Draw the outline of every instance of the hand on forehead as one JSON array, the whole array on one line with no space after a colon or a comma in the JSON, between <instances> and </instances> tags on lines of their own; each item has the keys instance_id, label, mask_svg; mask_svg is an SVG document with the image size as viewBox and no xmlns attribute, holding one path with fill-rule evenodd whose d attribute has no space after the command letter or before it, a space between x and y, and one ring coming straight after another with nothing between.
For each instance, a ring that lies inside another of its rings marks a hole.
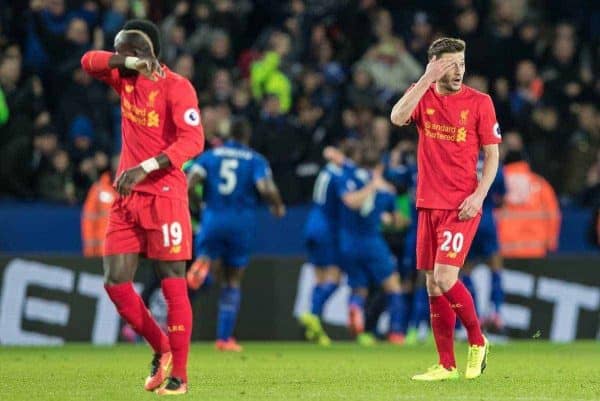
<instances>
[{"instance_id":1,"label":"hand on forehead","mask_svg":"<svg viewBox=\"0 0 600 401\"><path fill-rule=\"evenodd\" d=\"M464 52L457 52L455 53L445 53L441 54L439 58L445 60L451 61L453 62L460 63L464 62L465 57Z\"/></svg>"}]
</instances>

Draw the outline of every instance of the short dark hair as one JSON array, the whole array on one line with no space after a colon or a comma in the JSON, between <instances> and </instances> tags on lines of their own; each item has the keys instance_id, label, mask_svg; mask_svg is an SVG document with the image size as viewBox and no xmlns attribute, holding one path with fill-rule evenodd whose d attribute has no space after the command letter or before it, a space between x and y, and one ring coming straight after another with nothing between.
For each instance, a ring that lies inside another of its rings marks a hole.
<instances>
[{"instance_id":1,"label":"short dark hair","mask_svg":"<svg viewBox=\"0 0 600 401\"><path fill-rule=\"evenodd\" d=\"M231 136L234 140L243 142L249 140L251 136L251 128L250 124L246 118L242 117L233 117L231 123L230 132Z\"/></svg>"},{"instance_id":2,"label":"short dark hair","mask_svg":"<svg viewBox=\"0 0 600 401\"><path fill-rule=\"evenodd\" d=\"M457 38L444 37L437 39L430 45L428 51L428 58L430 61L434 55L438 58L445 53L452 53L461 52L465 51L466 47L466 43L462 40Z\"/></svg>"},{"instance_id":3,"label":"short dark hair","mask_svg":"<svg viewBox=\"0 0 600 401\"><path fill-rule=\"evenodd\" d=\"M123 30L138 30L143 32L150 38L153 48L154 52L154 56L158 58L160 56L161 46L161 42L160 31L158 27L152 22L148 20L140 19L134 19L130 20L124 25Z\"/></svg>"}]
</instances>

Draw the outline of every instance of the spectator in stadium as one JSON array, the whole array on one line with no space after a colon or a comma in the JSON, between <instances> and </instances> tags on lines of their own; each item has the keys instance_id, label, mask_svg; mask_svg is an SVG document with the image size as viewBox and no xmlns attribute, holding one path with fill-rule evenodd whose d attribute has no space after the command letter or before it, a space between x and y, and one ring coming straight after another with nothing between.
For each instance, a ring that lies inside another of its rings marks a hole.
<instances>
[{"instance_id":1,"label":"spectator in stadium","mask_svg":"<svg viewBox=\"0 0 600 401\"><path fill-rule=\"evenodd\" d=\"M281 112L286 113L290 110L292 103L292 86L288 77L284 74L280 68L283 60L290 51L290 39L288 35L282 32L276 31L271 36L269 40L269 48L260 60L253 63L251 67L251 76L250 76L252 92L254 97L257 101L261 101L266 95L273 95L277 97L278 101L278 106Z\"/></svg>"},{"instance_id":2,"label":"spectator in stadium","mask_svg":"<svg viewBox=\"0 0 600 401\"><path fill-rule=\"evenodd\" d=\"M378 116L373 119L372 123L372 127L369 136L373 144L382 155L388 150L390 144L391 126L388 118L382 116Z\"/></svg>"},{"instance_id":3,"label":"spectator in stadium","mask_svg":"<svg viewBox=\"0 0 600 401\"><path fill-rule=\"evenodd\" d=\"M532 59L536 62L540 57L540 53L543 49L540 45L540 27L539 22L532 19L525 19L517 29L517 32L513 41L512 52L514 59L518 61L528 59Z\"/></svg>"},{"instance_id":4,"label":"spectator in stadium","mask_svg":"<svg viewBox=\"0 0 600 401\"><path fill-rule=\"evenodd\" d=\"M594 171L593 167L597 160L597 156L600 149L600 116L596 106L592 103L584 103L574 107L577 118L577 125L574 132L569 135L569 140L567 152L567 162L568 168L564 169L565 192L575 198L581 194L586 185L586 176L589 176L588 167L593 166L590 171Z\"/></svg>"},{"instance_id":5,"label":"spectator in stadium","mask_svg":"<svg viewBox=\"0 0 600 401\"><path fill-rule=\"evenodd\" d=\"M581 65L577 56L574 33L569 33L568 25L557 31L556 39L552 45L551 52L544 63L542 70L542 76L547 85L548 89L554 98L559 102L559 106L564 110L566 110L568 103L581 95L584 89L580 75Z\"/></svg>"},{"instance_id":6,"label":"spectator in stadium","mask_svg":"<svg viewBox=\"0 0 600 401\"><path fill-rule=\"evenodd\" d=\"M430 16L426 13L422 11L417 11L414 16L411 28L411 34L407 46L409 51L421 65L425 65L427 62L427 50L429 45L433 40L433 27L430 20Z\"/></svg>"},{"instance_id":7,"label":"spectator in stadium","mask_svg":"<svg viewBox=\"0 0 600 401\"><path fill-rule=\"evenodd\" d=\"M173 71L183 76L189 80L193 82L195 81L195 63L194 59L192 55L188 53L183 53L174 61L173 66ZM198 86L195 83L194 86Z\"/></svg>"},{"instance_id":8,"label":"spectator in stadium","mask_svg":"<svg viewBox=\"0 0 600 401\"><path fill-rule=\"evenodd\" d=\"M128 19L130 12L130 5L128 0L112 0L110 6L111 7L104 11L102 18L102 30L105 36L106 43L113 43L115 36Z\"/></svg>"},{"instance_id":9,"label":"spectator in stadium","mask_svg":"<svg viewBox=\"0 0 600 401\"><path fill-rule=\"evenodd\" d=\"M105 231L108 224L108 217L110 208L115 199L117 194L113 186L113 181L114 175L118 166L118 156L112 159L111 168L104 168L97 182L92 185L84 201L81 220L81 226L83 253L84 257L101 257L103 254Z\"/></svg>"},{"instance_id":10,"label":"spectator in stadium","mask_svg":"<svg viewBox=\"0 0 600 401\"><path fill-rule=\"evenodd\" d=\"M33 128L48 124L50 117L47 112L44 97L44 91L41 80L35 75L24 79L22 72L22 59L18 45L12 45L5 50L0 60L0 90L3 94L4 105L0 125L0 146L8 143L13 137L23 135L31 136Z\"/></svg>"},{"instance_id":11,"label":"spectator in stadium","mask_svg":"<svg viewBox=\"0 0 600 401\"><path fill-rule=\"evenodd\" d=\"M377 99L376 90L373 84L372 77L366 67L359 64L354 67L352 77L352 81L346 88L346 102L353 107L362 107L375 108L377 104Z\"/></svg>"},{"instance_id":12,"label":"spectator in stadium","mask_svg":"<svg viewBox=\"0 0 600 401\"><path fill-rule=\"evenodd\" d=\"M525 139L526 148L530 158L532 169L540 174L547 179L560 193L563 183L563 164L566 156L563 150L567 143L568 132L565 126L566 122L559 117L559 112L556 107L549 105L541 105L533 110Z\"/></svg>"},{"instance_id":13,"label":"spectator in stadium","mask_svg":"<svg viewBox=\"0 0 600 401\"><path fill-rule=\"evenodd\" d=\"M0 177L2 192L8 195L15 195L22 198L33 198L36 194L34 191L39 174L50 169L52 156L57 149L58 143L58 138L55 128L51 126L45 126L35 130L33 136L27 135L20 135L15 137L7 144L0 148Z\"/></svg>"},{"instance_id":14,"label":"spectator in stadium","mask_svg":"<svg viewBox=\"0 0 600 401\"><path fill-rule=\"evenodd\" d=\"M58 149L52 156L51 163L51 167L40 172L37 182L37 191L41 198L45 200L64 203L73 204L77 201L76 194L76 190L74 182L71 162L68 152L62 149Z\"/></svg>"},{"instance_id":15,"label":"spectator in stadium","mask_svg":"<svg viewBox=\"0 0 600 401\"><path fill-rule=\"evenodd\" d=\"M600 207L600 149L596 155L596 159L589 169L587 173L584 192L582 202L584 206Z\"/></svg>"},{"instance_id":16,"label":"spectator in stadium","mask_svg":"<svg viewBox=\"0 0 600 401\"><path fill-rule=\"evenodd\" d=\"M232 73L235 71L235 61L232 52L230 38L222 31L217 31L213 33L211 42L207 52L199 52L196 74L198 79L197 84L201 87L208 86L215 73L219 70L226 70Z\"/></svg>"},{"instance_id":17,"label":"spectator in stadium","mask_svg":"<svg viewBox=\"0 0 600 401\"><path fill-rule=\"evenodd\" d=\"M232 94L234 89L231 75L228 69L219 69L214 72L212 78L210 88L210 103L228 103L231 99Z\"/></svg>"},{"instance_id":18,"label":"spectator in stadium","mask_svg":"<svg viewBox=\"0 0 600 401\"><path fill-rule=\"evenodd\" d=\"M544 84L541 78L537 74L537 69L534 63L530 60L522 60L517 64L515 77L516 87L511 93L510 100L511 111L515 120L519 122L521 126L525 123L531 114L532 110L537 104L543 94Z\"/></svg>"},{"instance_id":19,"label":"spectator in stadium","mask_svg":"<svg viewBox=\"0 0 600 401\"><path fill-rule=\"evenodd\" d=\"M560 229L561 214L556 194L548 182L541 176L533 172L525 158L522 141L519 134L505 135L506 147L504 158L504 171L507 190L503 205L496 213L501 255L506 258L541 258L546 256L549 251L555 251L558 246L558 240Z\"/></svg>"},{"instance_id":20,"label":"spectator in stadium","mask_svg":"<svg viewBox=\"0 0 600 401\"><path fill-rule=\"evenodd\" d=\"M252 138L252 147L266 157L272 167L275 182L281 190L282 197L286 203L298 203L301 199L301 195L294 183L296 178L295 167L300 160L302 154L304 139L298 135L298 130L292 124L287 115L283 113L278 96L274 95L267 95L262 102L262 108L259 121L255 126Z\"/></svg>"},{"instance_id":21,"label":"spectator in stadium","mask_svg":"<svg viewBox=\"0 0 600 401\"><path fill-rule=\"evenodd\" d=\"M480 20L479 15L475 8L471 7L467 7L458 12L454 19L455 27L455 36L460 38L468 43L468 48L465 54L466 59L466 63L471 71L480 73L488 71L487 68L489 64L489 52L488 48L489 44L489 38L480 30Z\"/></svg>"},{"instance_id":22,"label":"spectator in stadium","mask_svg":"<svg viewBox=\"0 0 600 401\"><path fill-rule=\"evenodd\" d=\"M61 89L63 96L60 96L56 113L56 124L63 133L68 134L75 121L75 118L79 116L88 118L95 134L95 145L100 149L110 149L114 136L110 120L107 116L110 116L110 105L107 99L107 88L102 84L95 81L79 67L71 70L69 77L66 82L64 80Z\"/></svg>"},{"instance_id":23,"label":"spectator in stadium","mask_svg":"<svg viewBox=\"0 0 600 401\"><path fill-rule=\"evenodd\" d=\"M398 38L389 38L372 46L366 53L360 61L360 65L368 71L373 78L374 83L380 94L380 100L387 102L394 94L403 92L414 82L419 78L423 70L422 67L406 49L403 41Z\"/></svg>"},{"instance_id":24,"label":"spectator in stadium","mask_svg":"<svg viewBox=\"0 0 600 401\"><path fill-rule=\"evenodd\" d=\"M120 111L113 92L102 85L88 83L79 69L77 53L89 47L101 48L111 43L123 20L133 15L160 21L165 33L175 31L176 50L164 59L170 67L191 78L200 96L204 122L208 121L215 133L224 131L229 113L245 115L253 125L262 124L260 112L265 94L276 94L291 126L299 119L297 100L308 95L311 104L321 109L334 137L361 137L369 133L375 113L387 113L386 99L391 92L403 90L413 82L410 66L422 69L426 47L435 35L454 33L470 38L466 54L472 75L481 81L481 90L491 92L503 130L519 129L523 134L534 169L550 180L563 195L580 200L564 180L565 174L559 163L567 162L565 148L572 142L567 133L576 134L579 123L568 118L576 103L598 103L598 73L593 10L585 6L574 20L570 14L541 10L539 5L525 2L493 2L487 7L473 1L450 2L448 6L414 11L404 8L397 14L397 2L369 0L354 2L327 2L296 0L272 3L223 0L179 0L164 2L93 1L33 0L29 2L10 2L3 6L0 39L0 87L9 108L0 108L0 147L7 146L15 135L29 135L30 139L11 149L31 149L31 136L35 129L51 122L55 124L61 145L69 150L69 128L75 115L86 114L92 121L97 135L90 151L118 152L120 148ZM558 136L542 126L541 120L551 121L558 112ZM310 153L301 153L294 166L311 164ZM306 79L318 82L312 91L306 92ZM552 109L546 118L536 111L539 106L544 111ZM400 68L401 60L414 60ZM584 157L579 164L592 163ZM34 186L23 191L33 194ZM577 166L585 172L590 166ZM77 193L87 190L85 183ZM308 201L300 195L298 201Z\"/></svg>"}]
</instances>

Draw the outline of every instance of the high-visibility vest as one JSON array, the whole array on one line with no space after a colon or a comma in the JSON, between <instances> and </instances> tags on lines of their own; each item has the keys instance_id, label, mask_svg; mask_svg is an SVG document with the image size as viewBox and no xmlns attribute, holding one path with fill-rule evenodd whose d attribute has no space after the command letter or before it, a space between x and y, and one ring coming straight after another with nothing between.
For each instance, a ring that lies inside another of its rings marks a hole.
<instances>
[{"instance_id":1,"label":"high-visibility vest","mask_svg":"<svg viewBox=\"0 0 600 401\"><path fill-rule=\"evenodd\" d=\"M97 182L93 184L88 193L83 206L81 221L83 252L84 256L89 257L97 257L103 255L104 238L107 226L110 209L115 199L117 194L112 185L111 176L108 172L102 175Z\"/></svg>"},{"instance_id":2,"label":"high-visibility vest","mask_svg":"<svg viewBox=\"0 0 600 401\"><path fill-rule=\"evenodd\" d=\"M504 167L504 172L507 191L502 208L496 210L496 216L501 254L507 258L543 258L549 250L553 251L557 249L560 229L561 215L558 201L554 190L544 178L532 172L528 164L524 161L509 164Z\"/></svg>"}]
</instances>

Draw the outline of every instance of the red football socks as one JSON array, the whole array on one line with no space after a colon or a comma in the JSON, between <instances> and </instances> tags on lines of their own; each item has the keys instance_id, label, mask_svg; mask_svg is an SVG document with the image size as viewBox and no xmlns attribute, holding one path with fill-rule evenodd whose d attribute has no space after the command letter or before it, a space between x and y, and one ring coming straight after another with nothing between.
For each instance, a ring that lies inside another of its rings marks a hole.
<instances>
[{"instance_id":1,"label":"red football socks","mask_svg":"<svg viewBox=\"0 0 600 401\"><path fill-rule=\"evenodd\" d=\"M114 285L105 285L105 288L110 298L115 305L120 316L140 335L145 338L153 349L155 353L162 353L170 351L170 347L169 340L160 328L149 312L140 296L136 292L131 281Z\"/></svg>"},{"instance_id":2,"label":"red football socks","mask_svg":"<svg viewBox=\"0 0 600 401\"><path fill-rule=\"evenodd\" d=\"M192 310L187 291L187 284L185 278L168 278L162 280L161 285L168 309L167 313L168 335L173 357L173 368L171 376L180 378L187 383L187 362L191 338L192 322Z\"/></svg>"},{"instance_id":3,"label":"red football socks","mask_svg":"<svg viewBox=\"0 0 600 401\"><path fill-rule=\"evenodd\" d=\"M461 281L458 279L451 289L444 293L445 298L450 302L452 308L464 326L467 331L468 340L471 345L484 345L484 341L477 316L472 296Z\"/></svg>"},{"instance_id":4,"label":"red football socks","mask_svg":"<svg viewBox=\"0 0 600 401\"><path fill-rule=\"evenodd\" d=\"M439 363L447 369L456 367L453 344L456 319L456 315L452 309L447 299L443 296L429 296L430 308L431 325L439 357Z\"/></svg>"}]
</instances>

